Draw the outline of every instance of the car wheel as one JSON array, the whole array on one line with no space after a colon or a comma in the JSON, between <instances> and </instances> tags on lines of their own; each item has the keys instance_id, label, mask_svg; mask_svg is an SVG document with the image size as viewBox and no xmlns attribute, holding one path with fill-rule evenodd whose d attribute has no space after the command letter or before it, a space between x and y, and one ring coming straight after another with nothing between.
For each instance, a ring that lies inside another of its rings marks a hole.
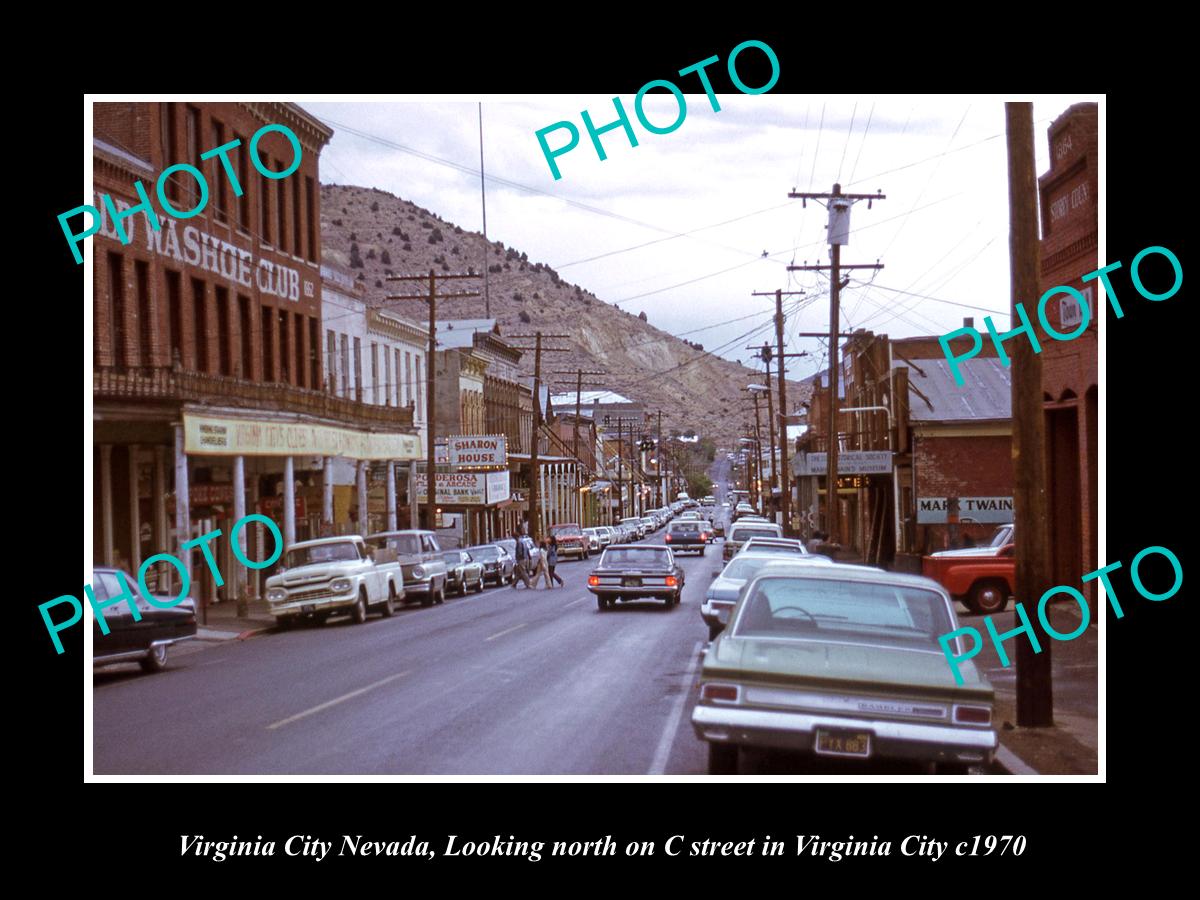
<instances>
[{"instance_id":1,"label":"car wheel","mask_svg":"<svg viewBox=\"0 0 1200 900\"><path fill-rule=\"evenodd\" d=\"M391 617L395 615L396 611L396 605L397 599L394 584L389 584L388 595L383 607L382 612L384 617Z\"/></svg>"},{"instance_id":2,"label":"car wheel","mask_svg":"<svg viewBox=\"0 0 1200 900\"><path fill-rule=\"evenodd\" d=\"M421 598L421 607L428 607L432 605L436 602L436 595L431 584L429 592Z\"/></svg>"},{"instance_id":3,"label":"car wheel","mask_svg":"<svg viewBox=\"0 0 1200 900\"><path fill-rule=\"evenodd\" d=\"M296 620L296 616L286 616L277 618L276 623L277 630L284 631L291 630L294 626Z\"/></svg>"},{"instance_id":4,"label":"car wheel","mask_svg":"<svg viewBox=\"0 0 1200 900\"><path fill-rule=\"evenodd\" d=\"M607 599L603 596L597 595L597 604L598 610L602 612L606 610L608 605Z\"/></svg>"},{"instance_id":5,"label":"car wheel","mask_svg":"<svg viewBox=\"0 0 1200 900\"><path fill-rule=\"evenodd\" d=\"M148 673L155 673L161 671L166 668L168 647L164 644L159 644L151 647L146 657L140 660L140 665L143 670Z\"/></svg>"},{"instance_id":6,"label":"car wheel","mask_svg":"<svg viewBox=\"0 0 1200 900\"><path fill-rule=\"evenodd\" d=\"M1008 589L1004 582L997 580L984 580L973 585L970 592L968 605L976 612L984 614L991 614L1002 612L1008 604Z\"/></svg>"},{"instance_id":7,"label":"car wheel","mask_svg":"<svg viewBox=\"0 0 1200 900\"><path fill-rule=\"evenodd\" d=\"M481 575L476 585L475 589L476 593L482 593L484 590L484 583L483 576Z\"/></svg>"},{"instance_id":8,"label":"car wheel","mask_svg":"<svg viewBox=\"0 0 1200 900\"><path fill-rule=\"evenodd\" d=\"M446 596L446 588L444 581L438 590L434 602L438 604L444 604Z\"/></svg>"},{"instance_id":9,"label":"car wheel","mask_svg":"<svg viewBox=\"0 0 1200 900\"><path fill-rule=\"evenodd\" d=\"M715 640L723 630L722 626L714 624L709 624L709 640L710 642Z\"/></svg>"},{"instance_id":10,"label":"car wheel","mask_svg":"<svg viewBox=\"0 0 1200 900\"><path fill-rule=\"evenodd\" d=\"M738 775L739 760L738 745L709 742L708 757L708 774L713 775Z\"/></svg>"},{"instance_id":11,"label":"car wheel","mask_svg":"<svg viewBox=\"0 0 1200 900\"><path fill-rule=\"evenodd\" d=\"M351 619L356 624L364 624L367 618L367 601L365 588L360 588L358 599L351 612Z\"/></svg>"}]
</instances>

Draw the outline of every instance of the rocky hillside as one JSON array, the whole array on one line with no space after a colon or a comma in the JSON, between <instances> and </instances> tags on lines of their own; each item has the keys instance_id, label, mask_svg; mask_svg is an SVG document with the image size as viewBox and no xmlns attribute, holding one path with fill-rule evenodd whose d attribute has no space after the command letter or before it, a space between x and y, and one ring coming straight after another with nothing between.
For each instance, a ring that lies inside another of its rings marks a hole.
<instances>
[{"instance_id":1,"label":"rocky hillside","mask_svg":"<svg viewBox=\"0 0 1200 900\"><path fill-rule=\"evenodd\" d=\"M714 438L719 446L732 446L742 421L752 420L752 409L741 390L755 373L739 364L703 353L700 346L667 334L636 315L602 301L579 285L565 281L550 267L528 259L526 254L492 241L488 257L492 316L499 320L502 335L534 330L571 336L551 343L571 350L544 357L544 367L559 370L578 368L609 373L602 386L642 402L648 410L662 409L664 433L692 431ZM484 249L483 235L454 226L436 214L380 190L350 186L322 185L322 236L324 257L355 272L373 299L402 291L400 283L384 281L386 274L428 271L481 272ZM439 302L438 318L482 318L484 313L483 297ZM789 402L807 399L808 387L789 380ZM414 306L408 317L419 321L423 312Z\"/></svg>"}]
</instances>

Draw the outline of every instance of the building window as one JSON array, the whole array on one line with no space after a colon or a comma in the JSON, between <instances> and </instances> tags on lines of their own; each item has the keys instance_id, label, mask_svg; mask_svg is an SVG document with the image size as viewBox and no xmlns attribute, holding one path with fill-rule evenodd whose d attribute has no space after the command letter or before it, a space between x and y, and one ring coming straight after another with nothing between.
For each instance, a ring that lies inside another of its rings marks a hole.
<instances>
[{"instance_id":1,"label":"building window","mask_svg":"<svg viewBox=\"0 0 1200 900\"><path fill-rule=\"evenodd\" d=\"M423 384L422 365L422 358L419 356L415 356L415 379L414 384L416 397L415 398L417 414L418 419L424 420L423 397L425 392Z\"/></svg>"},{"instance_id":2,"label":"building window","mask_svg":"<svg viewBox=\"0 0 1200 900\"><path fill-rule=\"evenodd\" d=\"M119 368L127 366L125 324L125 305L123 259L121 254L109 252L108 257L110 308L109 336L113 365Z\"/></svg>"},{"instance_id":3,"label":"building window","mask_svg":"<svg viewBox=\"0 0 1200 900\"><path fill-rule=\"evenodd\" d=\"M413 401L413 389L412 356L411 352L405 351L405 369L404 384L405 394L404 405L410 405Z\"/></svg>"},{"instance_id":4,"label":"building window","mask_svg":"<svg viewBox=\"0 0 1200 900\"><path fill-rule=\"evenodd\" d=\"M341 396L346 397L350 396L349 363L349 356L348 337L345 333L340 336L340 358L341 386Z\"/></svg>"},{"instance_id":5,"label":"building window","mask_svg":"<svg viewBox=\"0 0 1200 900\"><path fill-rule=\"evenodd\" d=\"M239 342L241 350L241 369L236 373L240 378L253 379L253 364L251 346L251 324L250 301L248 297L238 294L239 320Z\"/></svg>"},{"instance_id":6,"label":"building window","mask_svg":"<svg viewBox=\"0 0 1200 900\"><path fill-rule=\"evenodd\" d=\"M272 243L271 216L271 181L262 175L259 179L260 188L258 193L260 217L260 236L263 243L268 245Z\"/></svg>"},{"instance_id":7,"label":"building window","mask_svg":"<svg viewBox=\"0 0 1200 900\"><path fill-rule=\"evenodd\" d=\"M390 406L392 395L391 356L385 344L383 349L384 369L384 382L383 386L384 404Z\"/></svg>"},{"instance_id":8,"label":"building window","mask_svg":"<svg viewBox=\"0 0 1200 900\"><path fill-rule=\"evenodd\" d=\"M277 247L282 251L286 251L287 243L287 192L284 184L277 182L275 186L275 190L277 201L277 214L278 234ZM274 171L282 171L284 168L276 159Z\"/></svg>"},{"instance_id":9,"label":"building window","mask_svg":"<svg viewBox=\"0 0 1200 900\"><path fill-rule=\"evenodd\" d=\"M320 357L319 324L317 317L307 317L309 334L309 382L308 387L313 390L320 390Z\"/></svg>"},{"instance_id":10,"label":"building window","mask_svg":"<svg viewBox=\"0 0 1200 900\"><path fill-rule=\"evenodd\" d=\"M291 357L290 352L290 318L286 310L278 310L279 339L280 379L281 383L291 383L290 368Z\"/></svg>"},{"instance_id":11,"label":"building window","mask_svg":"<svg viewBox=\"0 0 1200 900\"><path fill-rule=\"evenodd\" d=\"M330 393L336 395L337 391L336 362L336 341L335 334L331 329L327 329L326 360L327 381L326 386L326 390Z\"/></svg>"},{"instance_id":12,"label":"building window","mask_svg":"<svg viewBox=\"0 0 1200 900\"><path fill-rule=\"evenodd\" d=\"M372 387L372 401L375 405L380 403L380 385L378 361L378 346L377 342L371 342L371 365Z\"/></svg>"},{"instance_id":13,"label":"building window","mask_svg":"<svg viewBox=\"0 0 1200 900\"><path fill-rule=\"evenodd\" d=\"M217 323L219 370L221 375L229 375L233 374L234 358L234 347L231 339L229 297L228 289L219 286L215 288Z\"/></svg>"},{"instance_id":14,"label":"building window","mask_svg":"<svg viewBox=\"0 0 1200 900\"><path fill-rule=\"evenodd\" d=\"M135 279L137 295L140 347L139 351L140 361L143 366L152 365L154 348L151 302L149 282L149 266L145 261L137 260L135 264Z\"/></svg>"},{"instance_id":15,"label":"building window","mask_svg":"<svg viewBox=\"0 0 1200 900\"><path fill-rule=\"evenodd\" d=\"M177 359L182 366L183 358L181 276L179 272L165 271L168 312L168 348L170 356L169 364L174 365Z\"/></svg>"},{"instance_id":16,"label":"building window","mask_svg":"<svg viewBox=\"0 0 1200 900\"><path fill-rule=\"evenodd\" d=\"M362 367L361 348L361 338L355 337L353 342L354 348L354 370L355 392L355 398L359 403L363 402Z\"/></svg>"},{"instance_id":17,"label":"building window","mask_svg":"<svg viewBox=\"0 0 1200 900\"><path fill-rule=\"evenodd\" d=\"M261 330L263 369L263 380L267 382L275 381L274 352L274 309L264 306L261 310Z\"/></svg>"},{"instance_id":18,"label":"building window","mask_svg":"<svg viewBox=\"0 0 1200 900\"><path fill-rule=\"evenodd\" d=\"M294 337L295 357L295 385L302 387L306 386L307 373L304 349L305 339L304 317L299 313L294 313L295 329Z\"/></svg>"},{"instance_id":19,"label":"building window","mask_svg":"<svg viewBox=\"0 0 1200 900\"><path fill-rule=\"evenodd\" d=\"M225 187L227 179L221 170L222 164L219 155L212 157L212 174L210 184L210 191L215 220L221 222L227 222L227 209L225 201ZM218 148L225 144L225 129L222 123L213 118L211 123L212 139L212 148Z\"/></svg>"},{"instance_id":20,"label":"building window","mask_svg":"<svg viewBox=\"0 0 1200 900\"><path fill-rule=\"evenodd\" d=\"M292 183L293 193L292 201L293 211L293 245L294 253L298 258L303 256L302 247L303 239L302 214L303 207L302 200L302 184L298 175L288 179Z\"/></svg>"},{"instance_id":21,"label":"building window","mask_svg":"<svg viewBox=\"0 0 1200 900\"><path fill-rule=\"evenodd\" d=\"M198 108L188 105L186 109L186 134L188 161L192 166L202 171L201 150L200 144L201 138L200 112ZM200 197L200 185L194 177L188 176L183 180L187 186L188 210L194 209L199 205Z\"/></svg>"},{"instance_id":22,"label":"building window","mask_svg":"<svg viewBox=\"0 0 1200 900\"><path fill-rule=\"evenodd\" d=\"M176 106L172 103L160 103L160 122L162 151L166 165L171 165L179 162L178 147L176 133ZM179 189L178 182L173 178L168 181L166 192L170 200L177 203L179 199Z\"/></svg>"},{"instance_id":23,"label":"building window","mask_svg":"<svg viewBox=\"0 0 1200 900\"><path fill-rule=\"evenodd\" d=\"M241 195L237 199L237 225L240 230L249 232L250 228L250 180L248 171L249 163L249 153L246 140L242 136L235 133L234 137L241 142L240 152L237 157L238 176L242 191Z\"/></svg>"},{"instance_id":24,"label":"building window","mask_svg":"<svg viewBox=\"0 0 1200 900\"><path fill-rule=\"evenodd\" d=\"M191 279L193 299L193 325L196 360L196 370L205 373L209 371L207 317L206 284L202 279Z\"/></svg>"},{"instance_id":25,"label":"building window","mask_svg":"<svg viewBox=\"0 0 1200 900\"><path fill-rule=\"evenodd\" d=\"M395 383L395 400L396 406L402 406L401 391L401 351L396 348L394 361Z\"/></svg>"},{"instance_id":26,"label":"building window","mask_svg":"<svg viewBox=\"0 0 1200 900\"><path fill-rule=\"evenodd\" d=\"M314 179L310 176L305 176L306 192L306 208L308 232L308 253L307 258L312 262L317 262L317 254L318 238L317 233L318 225L316 209L316 199Z\"/></svg>"}]
</instances>

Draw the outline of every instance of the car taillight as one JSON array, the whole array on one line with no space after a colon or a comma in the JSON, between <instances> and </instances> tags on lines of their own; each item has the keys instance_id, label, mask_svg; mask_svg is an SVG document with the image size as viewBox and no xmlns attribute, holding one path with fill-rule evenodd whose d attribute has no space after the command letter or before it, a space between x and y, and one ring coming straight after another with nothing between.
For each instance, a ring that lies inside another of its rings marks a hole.
<instances>
[{"instance_id":1,"label":"car taillight","mask_svg":"<svg viewBox=\"0 0 1200 900\"><path fill-rule=\"evenodd\" d=\"M665 542L671 542L672 538L670 534L665 535Z\"/></svg>"},{"instance_id":2,"label":"car taillight","mask_svg":"<svg viewBox=\"0 0 1200 900\"><path fill-rule=\"evenodd\" d=\"M676 586L677 582L676 578L673 576L667 576L665 580L665 585L668 587L672 587Z\"/></svg>"},{"instance_id":3,"label":"car taillight","mask_svg":"<svg viewBox=\"0 0 1200 900\"><path fill-rule=\"evenodd\" d=\"M700 697L702 701L736 703L739 698L739 689L737 685L706 683L701 686Z\"/></svg>"},{"instance_id":4,"label":"car taillight","mask_svg":"<svg viewBox=\"0 0 1200 900\"><path fill-rule=\"evenodd\" d=\"M592 575L588 577L588 586L597 586L600 584L600 580L598 576Z\"/></svg>"},{"instance_id":5,"label":"car taillight","mask_svg":"<svg viewBox=\"0 0 1200 900\"><path fill-rule=\"evenodd\" d=\"M964 706L960 705L955 707L954 712L954 718L956 722L972 724L981 724L985 725L990 724L991 720L992 711L989 707L971 706Z\"/></svg>"},{"instance_id":6,"label":"car taillight","mask_svg":"<svg viewBox=\"0 0 1200 900\"><path fill-rule=\"evenodd\" d=\"M707 541L709 538L709 534L707 533L702 533L701 537L702 541Z\"/></svg>"}]
</instances>

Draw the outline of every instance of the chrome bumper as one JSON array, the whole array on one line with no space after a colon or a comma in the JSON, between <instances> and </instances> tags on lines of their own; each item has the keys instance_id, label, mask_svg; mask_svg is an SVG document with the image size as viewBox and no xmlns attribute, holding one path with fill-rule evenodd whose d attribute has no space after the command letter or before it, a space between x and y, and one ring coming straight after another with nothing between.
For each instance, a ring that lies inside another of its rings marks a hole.
<instances>
[{"instance_id":1,"label":"chrome bumper","mask_svg":"<svg viewBox=\"0 0 1200 900\"><path fill-rule=\"evenodd\" d=\"M305 607L309 607L311 612L331 611L338 609L352 607L357 600L357 594L354 590L345 595L319 599L301 600L287 600L270 603L270 613L277 618L302 614L306 612Z\"/></svg>"},{"instance_id":2,"label":"chrome bumper","mask_svg":"<svg viewBox=\"0 0 1200 900\"><path fill-rule=\"evenodd\" d=\"M197 639L197 634L192 634L175 638L162 639L151 642L146 648L93 657L93 667L99 667L126 662L138 661L146 658L156 646L170 646L183 641Z\"/></svg>"},{"instance_id":3,"label":"chrome bumper","mask_svg":"<svg viewBox=\"0 0 1200 900\"><path fill-rule=\"evenodd\" d=\"M872 736L870 758L880 757L929 761L990 764L998 742L995 730L962 728L901 721L877 720L764 709L697 704L693 710L692 722L697 738L708 741L769 748L813 751L816 728L870 732Z\"/></svg>"}]
</instances>

